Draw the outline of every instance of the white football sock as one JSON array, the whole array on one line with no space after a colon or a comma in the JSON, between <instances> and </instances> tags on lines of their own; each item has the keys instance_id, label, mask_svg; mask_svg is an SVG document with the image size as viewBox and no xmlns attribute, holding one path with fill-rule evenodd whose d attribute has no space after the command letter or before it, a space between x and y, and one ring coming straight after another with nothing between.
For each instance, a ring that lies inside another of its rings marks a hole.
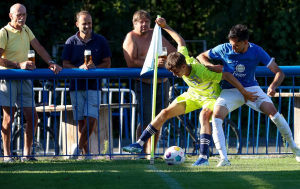
<instances>
[{"instance_id":1,"label":"white football sock","mask_svg":"<svg viewBox=\"0 0 300 189\"><path fill-rule=\"evenodd\" d=\"M291 148L293 148L297 147L293 139L293 136L290 128L288 124L284 118L284 117L279 114L279 112L277 112L271 119L275 124L283 137L284 137L289 144Z\"/></svg>"},{"instance_id":2,"label":"white football sock","mask_svg":"<svg viewBox=\"0 0 300 189\"><path fill-rule=\"evenodd\" d=\"M212 129L213 127L212 135L216 148L218 151L220 155L220 158L224 160L228 160L226 148L225 141L225 137L224 132L222 127L223 121L222 119L217 118L213 118L212 121Z\"/></svg>"}]
</instances>

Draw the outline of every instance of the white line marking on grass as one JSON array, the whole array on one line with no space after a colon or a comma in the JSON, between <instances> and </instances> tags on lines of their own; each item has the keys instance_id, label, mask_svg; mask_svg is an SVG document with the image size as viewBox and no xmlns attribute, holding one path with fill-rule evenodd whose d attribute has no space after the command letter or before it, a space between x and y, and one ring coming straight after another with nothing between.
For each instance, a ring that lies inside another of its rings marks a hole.
<instances>
[{"instance_id":1,"label":"white line marking on grass","mask_svg":"<svg viewBox=\"0 0 300 189\"><path fill-rule=\"evenodd\" d=\"M172 189L183 189L176 180L172 178L167 174L162 171L163 170L159 170L153 165L147 165L147 167L151 170L155 171L155 173L159 175L169 186L172 186Z\"/></svg>"}]
</instances>

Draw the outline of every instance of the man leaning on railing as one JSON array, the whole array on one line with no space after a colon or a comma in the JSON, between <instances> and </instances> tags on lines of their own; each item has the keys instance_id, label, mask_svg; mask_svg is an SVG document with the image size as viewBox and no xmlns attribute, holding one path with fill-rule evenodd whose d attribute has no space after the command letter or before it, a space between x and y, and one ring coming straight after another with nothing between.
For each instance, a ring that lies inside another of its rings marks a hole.
<instances>
[{"instance_id":1,"label":"man leaning on railing","mask_svg":"<svg viewBox=\"0 0 300 189\"><path fill-rule=\"evenodd\" d=\"M49 68L56 74L58 73L63 69L58 65L54 63L49 55L41 45L32 32L25 24L27 16L25 5L20 4L14 4L10 9L9 16L11 20L5 27L0 30L0 69L23 69L32 70L36 68L35 61L27 61L28 59L27 55L31 45L35 50L43 59L43 60L49 64ZM24 144L24 154L20 161L37 161L34 157L30 155L30 151L33 140L33 129L36 130L38 119L34 102L32 102L32 82L29 80L23 80L22 83L18 80L0 80L0 101L3 111L3 116L2 133L4 153L4 162L11 163L15 161L11 156L10 145L11 131L10 126L13 120L12 115L14 115L15 110L14 103L18 107L23 107L23 111L27 122L27 126L25 131ZM32 112L32 104L34 109ZM32 120L33 114L34 116L34 120ZM21 100L21 95L22 97L22 103Z\"/></svg>"},{"instance_id":2,"label":"man leaning on railing","mask_svg":"<svg viewBox=\"0 0 300 189\"><path fill-rule=\"evenodd\" d=\"M63 65L64 68L78 68L87 70L95 68L109 68L111 64L111 53L109 45L107 41L103 36L96 34L92 31L92 17L88 11L81 11L76 16L77 20L76 25L79 30L76 34L72 36L66 41L62 55ZM77 159L84 149L86 155L88 152L88 140L94 130L98 115L98 109L100 108L101 98L101 80L97 81L97 79L89 79L87 85L85 79L78 79L76 82L73 78L70 82L70 93L73 110L73 119L78 120L79 142L72 145L72 155L69 159ZM84 159L89 159L92 157L88 155Z\"/></svg>"}]
</instances>

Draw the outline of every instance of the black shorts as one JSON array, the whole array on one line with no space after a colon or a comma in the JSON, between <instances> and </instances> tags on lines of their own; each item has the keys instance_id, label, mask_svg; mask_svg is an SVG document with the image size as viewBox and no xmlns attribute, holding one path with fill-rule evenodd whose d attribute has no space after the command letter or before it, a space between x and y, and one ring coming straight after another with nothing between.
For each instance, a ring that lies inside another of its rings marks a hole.
<instances>
[{"instance_id":1,"label":"black shorts","mask_svg":"<svg viewBox=\"0 0 300 189\"><path fill-rule=\"evenodd\" d=\"M152 85L138 81L136 81L135 85L135 89L138 102L138 108L140 124L143 125L147 125L151 122L152 118L152 97L153 93L152 89ZM166 82L157 84L156 101L156 110L155 115L159 114L161 110L169 106L169 92L170 84L168 79Z\"/></svg>"}]
</instances>

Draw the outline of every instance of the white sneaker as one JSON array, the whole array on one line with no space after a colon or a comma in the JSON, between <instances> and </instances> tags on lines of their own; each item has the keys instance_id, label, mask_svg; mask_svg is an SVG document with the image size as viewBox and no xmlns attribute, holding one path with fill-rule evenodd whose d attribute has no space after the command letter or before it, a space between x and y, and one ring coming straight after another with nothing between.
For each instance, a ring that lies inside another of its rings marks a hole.
<instances>
[{"instance_id":1,"label":"white sneaker","mask_svg":"<svg viewBox=\"0 0 300 189\"><path fill-rule=\"evenodd\" d=\"M217 167L226 166L230 166L231 164L229 160L227 160L221 159L217 166Z\"/></svg>"},{"instance_id":2,"label":"white sneaker","mask_svg":"<svg viewBox=\"0 0 300 189\"><path fill-rule=\"evenodd\" d=\"M300 161L300 149L297 147L293 148L290 149L292 150L294 155L296 156L296 159L299 163Z\"/></svg>"},{"instance_id":3,"label":"white sneaker","mask_svg":"<svg viewBox=\"0 0 300 189\"><path fill-rule=\"evenodd\" d=\"M68 159L78 159L78 157L82 152L83 151L79 149L77 145L77 143L76 143L74 144L73 144L71 148L72 149L71 152L72 150L72 155L68 157L70 158Z\"/></svg>"}]
</instances>

